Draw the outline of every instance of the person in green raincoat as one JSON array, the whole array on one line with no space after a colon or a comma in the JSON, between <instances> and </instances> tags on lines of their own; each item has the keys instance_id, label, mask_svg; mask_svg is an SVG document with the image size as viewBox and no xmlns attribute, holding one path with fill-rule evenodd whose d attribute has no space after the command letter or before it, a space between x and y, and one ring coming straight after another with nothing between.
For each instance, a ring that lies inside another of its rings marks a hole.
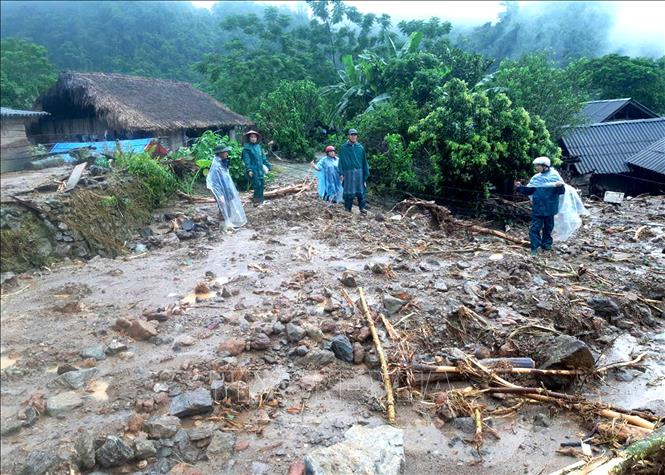
<instances>
[{"instance_id":1,"label":"person in green raincoat","mask_svg":"<svg viewBox=\"0 0 665 475\"><path fill-rule=\"evenodd\" d=\"M366 192L366 182L369 175L369 167L364 148L357 140L358 133L356 129L350 129L348 132L348 141L340 147L338 168L342 179L344 207L351 213L354 199L357 198L358 202L358 206L362 214L366 214L365 194Z\"/></svg>"},{"instance_id":2,"label":"person in green raincoat","mask_svg":"<svg viewBox=\"0 0 665 475\"><path fill-rule=\"evenodd\" d=\"M242 152L242 158L245 168L253 187L254 192L253 199L255 205L263 204L264 200L265 175L272 167L267 158L259 143L260 134L256 131L250 130L244 134L248 138L249 142L244 145Z\"/></svg>"}]
</instances>

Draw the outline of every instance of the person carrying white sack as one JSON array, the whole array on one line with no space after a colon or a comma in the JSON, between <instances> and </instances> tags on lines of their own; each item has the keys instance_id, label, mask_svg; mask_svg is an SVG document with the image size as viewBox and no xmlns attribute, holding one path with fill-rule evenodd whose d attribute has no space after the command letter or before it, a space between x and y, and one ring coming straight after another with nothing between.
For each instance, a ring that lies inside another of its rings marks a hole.
<instances>
[{"instance_id":1,"label":"person carrying white sack","mask_svg":"<svg viewBox=\"0 0 665 475\"><path fill-rule=\"evenodd\" d=\"M580 214L588 214L581 201L575 189L565 184L557 171L551 167L551 163L548 157L538 157L532 162L538 173L534 175L526 186L522 185L519 181L515 182L515 190L530 197L532 204L532 221L529 232L531 255L536 255L539 248L547 251L552 249L553 239L566 240L575 233L581 224Z\"/></svg>"},{"instance_id":2,"label":"person carrying white sack","mask_svg":"<svg viewBox=\"0 0 665 475\"><path fill-rule=\"evenodd\" d=\"M240 197L231 177L229 171L230 160L227 153L232 149L226 146L218 146L213 151L214 155L211 166L206 177L206 182L207 188L211 190L214 196L221 214L224 220L224 230L229 230L235 227L240 227L246 224L246 217Z\"/></svg>"}]
</instances>

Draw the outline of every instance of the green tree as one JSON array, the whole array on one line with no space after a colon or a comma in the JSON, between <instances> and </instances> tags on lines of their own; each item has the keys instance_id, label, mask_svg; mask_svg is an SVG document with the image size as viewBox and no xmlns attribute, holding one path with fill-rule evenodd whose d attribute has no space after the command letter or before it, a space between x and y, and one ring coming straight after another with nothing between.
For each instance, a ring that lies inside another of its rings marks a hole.
<instances>
[{"instance_id":1,"label":"green tree","mask_svg":"<svg viewBox=\"0 0 665 475\"><path fill-rule=\"evenodd\" d=\"M257 122L279 146L280 150L287 158L296 159L314 159L314 153L313 148L316 142L317 134L317 128L322 122L323 112L321 98L318 88L313 82L306 80L300 81L281 81L276 90L268 95L261 105L259 111L256 116Z\"/></svg>"},{"instance_id":2,"label":"green tree","mask_svg":"<svg viewBox=\"0 0 665 475\"><path fill-rule=\"evenodd\" d=\"M560 138L563 126L576 124L580 121L579 112L589 96L577 87L574 81L566 70L557 67L546 53L535 53L523 56L519 61L504 60L492 78L480 86L505 93L516 106L524 107L531 115L535 115L543 119L554 139Z\"/></svg>"},{"instance_id":3,"label":"green tree","mask_svg":"<svg viewBox=\"0 0 665 475\"><path fill-rule=\"evenodd\" d=\"M0 41L0 74L1 102L3 106L30 110L37 97L56 81L57 77L56 69L47 58L47 51L45 47L17 38L5 38Z\"/></svg>"},{"instance_id":4,"label":"green tree","mask_svg":"<svg viewBox=\"0 0 665 475\"><path fill-rule=\"evenodd\" d=\"M589 59L582 59L569 66L569 76L578 83L580 87L588 91L594 99L613 99L630 97L660 114L665 113L665 56L657 60L646 58L632 58L615 54L609 54L599 58Z\"/></svg>"}]
</instances>

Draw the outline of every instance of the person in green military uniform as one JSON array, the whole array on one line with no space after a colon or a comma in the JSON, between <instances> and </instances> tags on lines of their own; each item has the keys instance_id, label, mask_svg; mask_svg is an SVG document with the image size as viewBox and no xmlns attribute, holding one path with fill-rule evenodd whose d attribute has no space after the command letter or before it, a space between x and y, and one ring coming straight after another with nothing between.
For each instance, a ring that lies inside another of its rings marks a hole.
<instances>
[{"instance_id":1,"label":"person in green military uniform","mask_svg":"<svg viewBox=\"0 0 665 475\"><path fill-rule=\"evenodd\" d=\"M260 135L257 131L250 130L244 134L249 142L244 145L242 152L242 158L245 168L253 187L254 192L253 199L255 205L261 205L264 201L264 197L265 175L272 167L267 158L259 143Z\"/></svg>"},{"instance_id":2,"label":"person in green military uniform","mask_svg":"<svg viewBox=\"0 0 665 475\"><path fill-rule=\"evenodd\" d=\"M366 182L369 175L369 167L364 148L357 140L358 133L356 129L350 129L348 132L348 141L340 147L339 160L338 166L342 181L344 206L351 213L354 199L357 198L358 202L358 206L362 214L366 214L365 194L366 192Z\"/></svg>"}]
</instances>

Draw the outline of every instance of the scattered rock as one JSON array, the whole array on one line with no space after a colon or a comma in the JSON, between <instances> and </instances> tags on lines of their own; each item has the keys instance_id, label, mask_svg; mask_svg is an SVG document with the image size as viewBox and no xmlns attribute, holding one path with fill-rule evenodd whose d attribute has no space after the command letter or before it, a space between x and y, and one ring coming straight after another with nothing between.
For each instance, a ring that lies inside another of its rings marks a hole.
<instances>
[{"instance_id":1,"label":"scattered rock","mask_svg":"<svg viewBox=\"0 0 665 475\"><path fill-rule=\"evenodd\" d=\"M448 291L448 287L445 281L441 279L437 279L434 283L434 289L440 292L444 292Z\"/></svg>"},{"instance_id":2,"label":"scattered rock","mask_svg":"<svg viewBox=\"0 0 665 475\"><path fill-rule=\"evenodd\" d=\"M145 417L139 414L135 414L131 416L126 425L126 432L131 433L136 433L142 430L145 423Z\"/></svg>"},{"instance_id":3,"label":"scattered rock","mask_svg":"<svg viewBox=\"0 0 665 475\"><path fill-rule=\"evenodd\" d=\"M89 369L85 369L67 372L61 375L56 379L56 383L64 387L68 387L72 389L79 389L85 386L87 382L93 378L99 371L95 368L91 368Z\"/></svg>"},{"instance_id":4,"label":"scattered rock","mask_svg":"<svg viewBox=\"0 0 665 475\"><path fill-rule=\"evenodd\" d=\"M271 345L271 341L269 337L264 333L258 333L251 338L250 345L251 349L257 351L263 351L269 349Z\"/></svg>"},{"instance_id":5,"label":"scattered rock","mask_svg":"<svg viewBox=\"0 0 665 475\"><path fill-rule=\"evenodd\" d=\"M58 365L56 373L59 375L72 371L76 371L79 369L78 368L70 364L64 363L66 364Z\"/></svg>"},{"instance_id":6,"label":"scattered rock","mask_svg":"<svg viewBox=\"0 0 665 475\"><path fill-rule=\"evenodd\" d=\"M356 331L353 336L353 339L358 342L362 343L366 341L370 338L371 334L369 327L362 327Z\"/></svg>"},{"instance_id":7,"label":"scattered rock","mask_svg":"<svg viewBox=\"0 0 665 475\"><path fill-rule=\"evenodd\" d=\"M536 426L545 427L549 427L551 422L550 423L550 418L548 414L540 412L535 415L534 420L534 425Z\"/></svg>"},{"instance_id":8,"label":"scattered rock","mask_svg":"<svg viewBox=\"0 0 665 475\"><path fill-rule=\"evenodd\" d=\"M353 288L357 287L357 283L353 274L353 273L347 271L342 274L340 281L344 286Z\"/></svg>"},{"instance_id":9,"label":"scattered rock","mask_svg":"<svg viewBox=\"0 0 665 475\"><path fill-rule=\"evenodd\" d=\"M116 467L124 464L132 458L134 454L132 447L127 444L121 438L114 436L107 436L103 444L96 451L96 458L99 465L105 468Z\"/></svg>"},{"instance_id":10,"label":"scattered rock","mask_svg":"<svg viewBox=\"0 0 665 475\"><path fill-rule=\"evenodd\" d=\"M352 363L354 358L353 355L353 347L350 341L347 336L343 335L336 335L331 341L331 349L337 358L348 363Z\"/></svg>"},{"instance_id":11,"label":"scattered rock","mask_svg":"<svg viewBox=\"0 0 665 475\"><path fill-rule=\"evenodd\" d=\"M112 356L128 350L128 348L126 344L113 340L108 346L105 351L107 355Z\"/></svg>"},{"instance_id":12,"label":"scattered rock","mask_svg":"<svg viewBox=\"0 0 665 475\"><path fill-rule=\"evenodd\" d=\"M133 320L130 326L127 330L128 335L135 340L139 341L146 340L157 335L157 331L153 324L147 321L143 320Z\"/></svg>"},{"instance_id":13,"label":"scattered rock","mask_svg":"<svg viewBox=\"0 0 665 475\"><path fill-rule=\"evenodd\" d=\"M288 340L292 342L297 342L304 338L306 331L301 327L292 323L288 323L286 326L286 331Z\"/></svg>"},{"instance_id":14,"label":"scattered rock","mask_svg":"<svg viewBox=\"0 0 665 475\"><path fill-rule=\"evenodd\" d=\"M593 368L595 364L593 356L590 350L586 344L577 338L567 335L560 335L542 344L540 350L547 358L544 363L539 366L542 369L566 368L577 369L586 369Z\"/></svg>"},{"instance_id":15,"label":"scattered rock","mask_svg":"<svg viewBox=\"0 0 665 475\"><path fill-rule=\"evenodd\" d=\"M47 398L46 403L46 411L49 416L57 416L66 413L83 405L83 399L73 391L69 391Z\"/></svg>"},{"instance_id":16,"label":"scattered rock","mask_svg":"<svg viewBox=\"0 0 665 475\"><path fill-rule=\"evenodd\" d=\"M245 450L249 448L250 444L251 443L247 440L240 440L235 443L235 444L233 448L235 452L240 452Z\"/></svg>"},{"instance_id":17,"label":"scattered rock","mask_svg":"<svg viewBox=\"0 0 665 475\"><path fill-rule=\"evenodd\" d=\"M321 322L320 327L321 331L324 333L332 333L336 331L337 326L335 322L330 320L325 320Z\"/></svg>"},{"instance_id":18,"label":"scattered rock","mask_svg":"<svg viewBox=\"0 0 665 475\"><path fill-rule=\"evenodd\" d=\"M316 389L324 380L324 376L319 373L310 373L312 374L307 374L302 377L300 381L300 384L303 389L307 391L312 391Z\"/></svg>"},{"instance_id":19,"label":"scattered rock","mask_svg":"<svg viewBox=\"0 0 665 475\"><path fill-rule=\"evenodd\" d=\"M356 342L354 343L353 344L353 363L356 364L360 364L363 362L364 358L364 348L360 343Z\"/></svg>"},{"instance_id":20,"label":"scattered rock","mask_svg":"<svg viewBox=\"0 0 665 475\"><path fill-rule=\"evenodd\" d=\"M16 418L10 418L2 420L0 434L3 437L12 435L18 433L24 426L24 422Z\"/></svg>"},{"instance_id":21,"label":"scattered rock","mask_svg":"<svg viewBox=\"0 0 665 475\"><path fill-rule=\"evenodd\" d=\"M456 417L453 422L455 428L465 433L470 434L475 434L475 424L473 418L469 417Z\"/></svg>"},{"instance_id":22,"label":"scattered rock","mask_svg":"<svg viewBox=\"0 0 665 475\"><path fill-rule=\"evenodd\" d=\"M325 475L335 473L389 475L397 475L401 473L405 460L403 438L403 431L390 426L382 426L371 428L360 426L354 426L346 432L344 441L329 447L316 449L305 457L306 474L315 475Z\"/></svg>"},{"instance_id":23,"label":"scattered rock","mask_svg":"<svg viewBox=\"0 0 665 475\"><path fill-rule=\"evenodd\" d=\"M107 356L105 350L107 349L102 345L97 345L90 347L86 348L80 353L81 357L85 359L89 358L93 358L97 361L105 360Z\"/></svg>"},{"instance_id":24,"label":"scattered rock","mask_svg":"<svg viewBox=\"0 0 665 475\"><path fill-rule=\"evenodd\" d=\"M282 322L277 321L273 324L272 329L272 334L274 335L278 335L284 332L285 330L285 326Z\"/></svg>"},{"instance_id":25,"label":"scattered rock","mask_svg":"<svg viewBox=\"0 0 665 475\"><path fill-rule=\"evenodd\" d=\"M232 402L237 403L243 404L248 403L251 399L248 385L243 381L236 381L226 385L226 393L227 397L231 399Z\"/></svg>"},{"instance_id":26,"label":"scattered rock","mask_svg":"<svg viewBox=\"0 0 665 475\"><path fill-rule=\"evenodd\" d=\"M607 318L617 317L621 312L620 308L615 301L609 298L602 296L591 296L587 301L587 305L592 308L597 315Z\"/></svg>"},{"instance_id":27,"label":"scattered rock","mask_svg":"<svg viewBox=\"0 0 665 475\"><path fill-rule=\"evenodd\" d=\"M335 355L332 351L319 349L315 349L308 352L303 359L303 363L308 367L316 368L320 368L327 365L331 363L335 360Z\"/></svg>"},{"instance_id":28,"label":"scattered rock","mask_svg":"<svg viewBox=\"0 0 665 475\"><path fill-rule=\"evenodd\" d=\"M130 320L121 317L119 318L118 318L113 326L113 328L119 331L129 329L132 323Z\"/></svg>"},{"instance_id":29,"label":"scattered rock","mask_svg":"<svg viewBox=\"0 0 665 475\"><path fill-rule=\"evenodd\" d=\"M157 417L152 417L145 422L142 429L152 438L157 439L164 439L173 437L177 433L181 423L179 418L175 416L161 416Z\"/></svg>"},{"instance_id":30,"label":"scattered rock","mask_svg":"<svg viewBox=\"0 0 665 475\"><path fill-rule=\"evenodd\" d=\"M399 299L387 294L383 295L383 305L386 312L388 316L391 316L399 312L399 311L407 302L403 300Z\"/></svg>"},{"instance_id":31,"label":"scattered rock","mask_svg":"<svg viewBox=\"0 0 665 475\"><path fill-rule=\"evenodd\" d=\"M241 339L228 339L221 343L218 349L218 353L222 356L236 356L240 354L245 351L246 345L245 341Z\"/></svg>"},{"instance_id":32,"label":"scattered rock","mask_svg":"<svg viewBox=\"0 0 665 475\"><path fill-rule=\"evenodd\" d=\"M50 473L59 465L60 461L55 453L51 452L35 451L29 453L20 467L15 473L18 475L46 475Z\"/></svg>"},{"instance_id":33,"label":"scattered rock","mask_svg":"<svg viewBox=\"0 0 665 475\"><path fill-rule=\"evenodd\" d=\"M177 339L176 343L178 346L182 346L187 347L192 346L196 343L196 339L190 336L186 335Z\"/></svg>"},{"instance_id":34,"label":"scattered rock","mask_svg":"<svg viewBox=\"0 0 665 475\"><path fill-rule=\"evenodd\" d=\"M252 462L251 469L251 474L254 475L266 475L270 473L272 473L270 465L264 464L266 463L256 462Z\"/></svg>"},{"instance_id":35,"label":"scattered rock","mask_svg":"<svg viewBox=\"0 0 665 475\"><path fill-rule=\"evenodd\" d=\"M305 475L305 464L304 460L300 460L291 464L288 470L288 471L287 475Z\"/></svg>"},{"instance_id":36,"label":"scattered rock","mask_svg":"<svg viewBox=\"0 0 665 475\"><path fill-rule=\"evenodd\" d=\"M213 401L211 397L210 392L202 388L200 388L193 391L183 393L177 396L172 400L169 411L170 414L181 418L212 411L213 407Z\"/></svg>"},{"instance_id":37,"label":"scattered rock","mask_svg":"<svg viewBox=\"0 0 665 475\"><path fill-rule=\"evenodd\" d=\"M84 431L78 435L75 441L74 446L77 456L77 462L80 468L85 469L93 469L96 463L94 441L95 443L94 435L88 431Z\"/></svg>"},{"instance_id":38,"label":"scattered rock","mask_svg":"<svg viewBox=\"0 0 665 475\"><path fill-rule=\"evenodd\" d=\"M226 395L225 386L225 380L215 380L211 382L211 388L210 390L212 399L215 401L220 401L224 399Z\"/></svg>"},{"instance_id":39,"label":"scattered rock","mask_svg":"<svg viewBox=\"0 0 665 475\"><path fill-rule=\"evenodd\" d=\"M209 457L211 456L217 458L230 458L235 442L235 436L231 433L219 431L215 431L212 436L211 441L207 448L207 453Z\"/></svg>"},{"instance_id":40,"label":"scattered rock","mask_svg":"<svg viewBox=\"0 0 665 475\"><path fill-rule=\"evenodd\" d=\"M134 439L134 458L138 460L143 460L156 455L157 451L155 445L152 441L148 440L145 437Z\"/></svg>"}]
</instances>

